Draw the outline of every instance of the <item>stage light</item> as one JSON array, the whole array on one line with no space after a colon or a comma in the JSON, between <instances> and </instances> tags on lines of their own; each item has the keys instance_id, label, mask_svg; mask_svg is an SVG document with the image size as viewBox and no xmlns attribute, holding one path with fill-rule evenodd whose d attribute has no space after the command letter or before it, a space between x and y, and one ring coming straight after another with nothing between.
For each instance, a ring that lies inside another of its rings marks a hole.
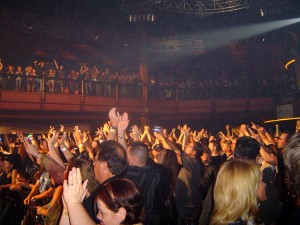
<instances>
[{"instance_id":1,"label":"stage light","mask_svg":"<svg viewBox=\"0 0 300 225\"><path fill-rule=\"evenodd\" d=\"M264 15L264 13L263 9L260 9L260 13L263 18Z\"/></svg>"},{"instance_id":2,"label":"stage light","mask_svg":"<svg viewBox=\"0 0 300 225\"><path fill-rule=\"evenodd\" d=\"M296 61L297 60L293 59L291 60L285 64L285 69L288 70L288 66Z\"/></svg>"},{"instance_id":3,"label":"stage light","mask_svg":"<svg viewBox=\"0 0 300 225\"><path fill-rule=\"evenodd\" d=\"M300 118L300 117L291 117L289 118L285 118L281 119L271 120L264 121L264 123L270 123L275 122L286 121L295 120L299 120Z\"/></svg>"}]
</instances>

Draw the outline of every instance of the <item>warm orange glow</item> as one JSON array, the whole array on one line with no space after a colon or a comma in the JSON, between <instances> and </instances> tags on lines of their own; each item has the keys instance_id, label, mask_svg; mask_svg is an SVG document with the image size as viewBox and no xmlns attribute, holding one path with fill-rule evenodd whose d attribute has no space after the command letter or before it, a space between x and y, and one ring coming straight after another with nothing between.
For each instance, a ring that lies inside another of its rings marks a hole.
<instances>
[{"instance_id":1,"label":"warm orange glow","mask_svg":"<svg viewBox=\"0 0 300 225\"><path fill-rule=\"evenodd\" d=\"M291 118L285 118L281 119L273 120L264 121L264 123L268 123L277 122L284 121L295 120L299 120L300 118L300 117L293 117Z\"/></svg>"},{"instance_id":2,"label":"warm orange glow","mask_svg":"<svg viewBox=\"0 0 300 225\"><path fill-rule=\"evenodd\" d=\"M297 60L293 59L291 60L285 64L285 69L287 70L289 65L295 62Z\"/></svg>"}]
</instances>

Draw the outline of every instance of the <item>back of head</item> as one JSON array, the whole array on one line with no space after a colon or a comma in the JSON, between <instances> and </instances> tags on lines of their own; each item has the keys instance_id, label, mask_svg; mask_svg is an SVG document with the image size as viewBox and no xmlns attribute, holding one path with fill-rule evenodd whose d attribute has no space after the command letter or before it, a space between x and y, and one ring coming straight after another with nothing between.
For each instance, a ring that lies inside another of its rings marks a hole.
<instances>
[{"instance_id":1,"label":"back of head","mask_svg":"<svg viewBox=\"0 0 300 225\"><path fill-rule=\"evenodd\" d=\"M250 160L254 160L255 161L259 153L260 147L259 143L253 138L246 136L245 136L237 139L234 152L234 157L240 159Z\"/></svg>"},{"instance_id":2,"label":"back of head","mask_svg":"<svg viewBox=\"0 0 300 225\"><path fill-rule=\"evenodd\" d=\"M230 140L225 140L221 142L223 143L221 144L227 144L225 145L231 146L232 145L232 141Z\"/></svg>"},{"instance_id":3,"label":"back of head","mask_svg":"<svg viewBox=\"0 0 300 225\"><path fill-rule=\"evenodd\" d=\"M97 155L97 160L106 162L108 167L111 174L116 175L121 174L125 168L126 164L126 150L118 142L110 140L101 143L99 148L99 152Z\"/></svg>"},{"instance_id":4,"label":"back of head","mask_svg":"<svg viewBox=\"0 0 300 225\"><path fill-rule=\"evenodd\" d=\"M203 148L202 144L201 144L198 142L194 142L193 150L196 151L196 156L197 160L201 155L202 157L203 152Z\"/></svg>"},{"instance_id":5,"label":"back of head","mask_svg":"<svg viewBox=\"0 0 300 225\"><path fill-rule=\"evenodd\" d=\"M166 153L165 154L163 160L161 164L168 169L173 168L175 165L177 168L177 157L175 152L171 150L165 149L164 149L161 151Z\"/></svg>"},{"instance_id":6,"label":"back of head","mask_svg":"<svg viewBox=\"0 0 300 225\"><path fill-rule=\"evenodd\" d=\"M98 183L95 178L95 174L94 173L93 168L89 161L79 158L78 158L72 157L74 158L69 159L67 168L68 172L72 170L73 167L79 168L81 173L82 179L83 180L88 180L87 188L90 193L93 193L97 188L99 184ZM67 179L68 175L68 173L65 173L65 179Z\"/></svg>"},{"instance_id":7,"label":"back of head","mask_svg":"<svg viewBox=\"0 0 300 225\"><path fill-rule=\"evenodd\" d=\"M203 137L200 139L200 143L204 146L208 146L209 142L209 139L207 137Z\"/></svg>"},{"instance_id":8,"label":"back of head","mask_svg":"<svg viewBox=\"0 0 300 225\"><path fill-rule=\"evenodd\" d=\"M128 157L135 156L138 161L138 163L140 166L144 166L147 165L149 157L149 153L148 146L141 142L132 142L129 147L128 150ZM137 164L136 166L138 166Z\"/></svg>"},{"instance_id":9,"label":"back of head","mask_svg":"<svg viewBox=\"0 0 300 225\"><path fill-rule=\"evenodd\" d=\"M209 144L212 144L216 149L216 151L220 151L221 149L221 147L219 141L215 140L211 140L210 142L209 140Z\"/></svg>"},{"instance_id":10,"label":"back of head","mask_svg":"<svg viewBox=\"0 0 300 225\"><path fill-rule=\"evenodd\" d=\"M230 223L242 217L242 215L246 222L252 216L256 216L258 210L257 205L257 192L258 186L260 182L260 171L258 165L254 162L243 160L239 160L235 159L226 162L222 165L218 173L214 189L214 202L215 204L211 220L211 224L214 225L216 224L221 225Z\"/></svg>"},{"instance_id":11,"label":"back of head","mask_svg":"<svg viewBox=\"0 0 300 225\"><path fill-rule=\"evenodd\" d=\"M108 209L116 213L122 206L126 211L126 216L122 224L133 224L142 223L144 218L143 199L142 195L139 189L136 184L129 180L124 178L118 178L104 184L105 185L98 190L97 196L97 200L101 201L106 205Z\"/></svg>"},{"instance_id":12,"label":"back of head","mask_svg":"<svg viewBox=\"0 0 300 225\"><path fill-rule=\"evenodd\" d=\"M293 194L297 195L297 197L300 197L300 133L297 133L291 137L289 141L284 149L285 150L284 159L285 164L287 168L288 184L289 191Z\"/></svg>"}]
</instances>

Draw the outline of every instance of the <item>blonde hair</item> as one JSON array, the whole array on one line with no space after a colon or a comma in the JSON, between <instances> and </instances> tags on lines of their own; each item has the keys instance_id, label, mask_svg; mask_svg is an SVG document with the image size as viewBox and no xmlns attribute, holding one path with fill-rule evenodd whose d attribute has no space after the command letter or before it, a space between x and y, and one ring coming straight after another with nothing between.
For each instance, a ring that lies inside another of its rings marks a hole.
<instances>
[{"instance_id":1,"label":"blonde hair","mask_svg":"<svg viewBox=\"0 0 300 225\"><path fill-rule=\"evenodd\" d=\"M242 160L238 160L234 159L227 162L222 165L218 173L214 189L214 208L210 222L210 225L221 225L231 223L239 219L243 219L247 223L251 218L256 217L258 211L257 200L258 200L257 191L260 182L261 176L260 171L258 165L254 162Z\"/></svg>"}]
</instances>

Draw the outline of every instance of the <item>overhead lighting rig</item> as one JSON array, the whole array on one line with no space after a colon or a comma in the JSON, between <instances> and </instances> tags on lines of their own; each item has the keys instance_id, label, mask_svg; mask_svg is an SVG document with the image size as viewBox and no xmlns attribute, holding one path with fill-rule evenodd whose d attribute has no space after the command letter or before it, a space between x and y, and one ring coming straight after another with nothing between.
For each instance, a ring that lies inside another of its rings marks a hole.
<instances>
[{"instance_id":1,"label":"overhead lighting rig","mask_svg":"<svg viewBox=\"0 0 300 225\"><path fill-rule=\"evenodd\" d=\"M247 8L254 5L259 1L255 0L143 0L145 1L137 0L123 0L122 8L124 12L133 15L138 14L136 15L147 13L145 14L161 11L166 11L178 13L192 14L202 16L210 15L215 14L235 11Z\"/></svg>"}]
</instances>

